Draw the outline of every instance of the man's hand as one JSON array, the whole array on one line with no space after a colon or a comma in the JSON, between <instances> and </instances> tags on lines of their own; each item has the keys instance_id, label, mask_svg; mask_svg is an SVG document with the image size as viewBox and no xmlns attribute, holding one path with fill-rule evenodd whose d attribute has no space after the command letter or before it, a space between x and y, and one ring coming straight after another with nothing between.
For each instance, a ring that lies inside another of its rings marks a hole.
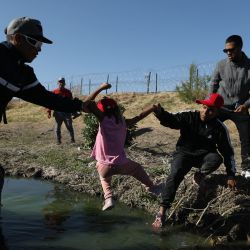
<instances>
[{"instance_id":1,"label":"man's hand","mask_svg":"<svg viewBox=\"0 0 250 250\"><path fill-rule=\"evenodd\" d=\"M108 83L102 83L100 86L100 87L102 90L109 89L113 86L112 85Z\"/></svg>"},{"instance_id":2,"label":"man's hand","mask_svg":"<svg viewBox=\"0 0 250 250\"><path fill-rule=\"evenodd\" d=\"M248 107L247 109L246 105L242 104L244 105L239 105L234 111L234 112L247 114L248 112Z\"/></svg>"},{"instance_id":3,"label":"man's hand","mask_svg":"<svg viewBox=\"0 0 250 250\"><path fill-rule=\"evenodd\" d=\"M156 116L161 114L162 112L162 108L160 104L156 104L158 105L153 105L154 109L154 112Z\"/></svg>"},{"instance_id":4,"label":"man's hand","mask_svg":"<svg viewBox=\"0 0 250 250\"><path fill-rule=\"evenodd\" d=\"M227 182L228 189L229 188L233 190L236 190L236 181L234 177L230 176L229 175Z\"/></svg>"}]
</instances>

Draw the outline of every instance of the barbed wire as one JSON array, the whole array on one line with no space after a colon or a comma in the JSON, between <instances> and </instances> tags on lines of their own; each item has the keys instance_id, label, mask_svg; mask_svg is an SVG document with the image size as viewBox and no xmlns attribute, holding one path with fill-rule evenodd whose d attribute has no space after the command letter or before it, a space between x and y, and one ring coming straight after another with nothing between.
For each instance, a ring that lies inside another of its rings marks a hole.
<instances>
[{"instance_id":1,"label":"barbed wire","mask_svg":"<svg viewBox=\"0 0 250 250\"><path fill-rule=\"evenodd\" d=\"M93 91L102 82L108 82L112 85L112 89L109 90L109 93L116 92L156 92L175 91L176 87L184 81L187 81L189 78L189 74L190 64L188 65L180 65L166 68L146 70L137 70L114 72L92 73L70 76L65 76L65 78L67 85L76 96L81 95L86 95ZM216 62L208 62L204 63L196 64L199 76L210 76L215 68ZM51 81L43 84L47 89L52 90L57 87L57 81Z\"/></svg>"}]
</instances>

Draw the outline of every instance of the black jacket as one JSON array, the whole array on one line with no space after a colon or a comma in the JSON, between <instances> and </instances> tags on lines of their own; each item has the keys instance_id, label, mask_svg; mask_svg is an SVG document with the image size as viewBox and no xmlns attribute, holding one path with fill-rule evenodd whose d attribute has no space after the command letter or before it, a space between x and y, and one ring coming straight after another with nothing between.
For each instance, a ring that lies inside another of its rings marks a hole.
<instances>
[{"instance_id":1,"label":"black jacket","mask_svg":"<svg viewBox=\"0 0 250 250\"><path fill-rule=\"evenodd\" d=\"M1 117L8 103L13 97L17 97L29 102L55 110L71 113L82 110L82 101L75 99L71 100L71 99L62 97L51 92L46 90L40 83L37 79L32 67L26 64L25 63L22 57L13 45L8 42L2 42L0 45L0 111Z\"/></svg>"},{"instance_id":2,"label":"black jacket","mask_svg":"<svg viewBox=\"0 0 250 250\"><path fill-rule=\"evenodd\" d=\"M173 129L180 129L180 136L177 142L176 147L176 151L181 151L187 154L194 155L204 155L210 152L219 152L223 157L226 168L227 174L230 176L234 176L236 171L235 168L234 152L231 144L228 131L226 127L222 122L217 119L214 119L208 122L201 121L199 111L190 111L177 113L175 114L162 110L161 115L157 116L163 126L169 127Z\"/></svg>"}]
</instances>

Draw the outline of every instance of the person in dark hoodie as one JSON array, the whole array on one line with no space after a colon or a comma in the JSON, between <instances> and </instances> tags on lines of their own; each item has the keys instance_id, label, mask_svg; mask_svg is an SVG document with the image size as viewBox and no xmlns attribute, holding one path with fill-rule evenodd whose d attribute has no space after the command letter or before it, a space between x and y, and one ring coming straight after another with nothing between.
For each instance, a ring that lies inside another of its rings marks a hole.
<instances>
[{"instance_id":1,"label":"person in dark hoodie","mask_svg":"<svg viewBox=\"0 0 250 250\"><path fill-rule=\"evenodd\" d=\"M6 106L11 100L14 97L20 98L26 101L51 109L64 112L73 113L79 111L85 111L88 104L88 102L82 102L81 100L77 99L64 98L49 91L40 83L35 74L32 67L27 64L32 62L38 55L41 51L43 43L52 44L52 41L45 37L44 38L42 26L40 21L29 17L20 17L11 21L5 29L6 41L0 43L0 121L4 118L4 123L7 123L5 115ZM0 166L0 187L2 191L4 176L4 170L2 166Z\"/></svg>"},{"instance_id":2,"label":"person in dark hoodie","mask_svg":"<svg viewBox=\"0 0 250 250\"><path fill-rule=\"evenodd\" d=\"M195 166L199 170L195 172L193 181L201 187L205 185L205 177L216 170L223 162L225 166L227 174L227 184L229 188L235 189L236 185L235 176L235 165L234 152L230 140L228 131L225 125L218 119L217 120L219 110L223 104L223 99L221 95L214 93L204 100L196 100L197 103L202 105L199 111L191 111L181 112L173 114L165 111L159 103L155 113L156 117L160 120L161 125L180 130L180 136L177 142L175 151L171 165L170 173L167 178L162 193L162 198L159 211L153 224L151 225L155 228L160 228L164 225L166 218L166 214L174 200L177 189L187 173Z\"/></svg>"},{"instance_id":3,"label":"person in dark hoodie","mask_svg":"<svg viewBox=\"0 0 250 250\"><path fill-rule=\"evenodd\" d=\"M220 93L224 99L224 106L220 111L218 116L221 121L230 120L236 125L239 134L241 146L241 175L250 181L250 118L248 110L250 106L250 60L242 50L243 44L242 38L238 35L231 35L226 39L223 51L227 56L227 58L220 61L216 67L211 80L211 93Z\"/></svg>"}]
</instances>

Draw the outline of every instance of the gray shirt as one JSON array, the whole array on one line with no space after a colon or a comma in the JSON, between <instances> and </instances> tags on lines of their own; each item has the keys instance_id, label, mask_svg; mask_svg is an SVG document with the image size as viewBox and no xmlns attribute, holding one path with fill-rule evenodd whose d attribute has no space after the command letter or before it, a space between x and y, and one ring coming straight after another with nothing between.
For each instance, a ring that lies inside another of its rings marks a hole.
<instances>
[{"instance_id":1,"label":"gray shirt","mask_svg":"<svg viewBox=\"0 0 250 250\"><path fill-rule=\"evenodd\" d=\"M250 60L243 51L243 58L241 62L237 63L233 62L228 59L221 60L217 65L211 80L211 92L221 94L224 99L224 105L234 105L245 104L250 109Z\"/></svg>"}]
</instances>

